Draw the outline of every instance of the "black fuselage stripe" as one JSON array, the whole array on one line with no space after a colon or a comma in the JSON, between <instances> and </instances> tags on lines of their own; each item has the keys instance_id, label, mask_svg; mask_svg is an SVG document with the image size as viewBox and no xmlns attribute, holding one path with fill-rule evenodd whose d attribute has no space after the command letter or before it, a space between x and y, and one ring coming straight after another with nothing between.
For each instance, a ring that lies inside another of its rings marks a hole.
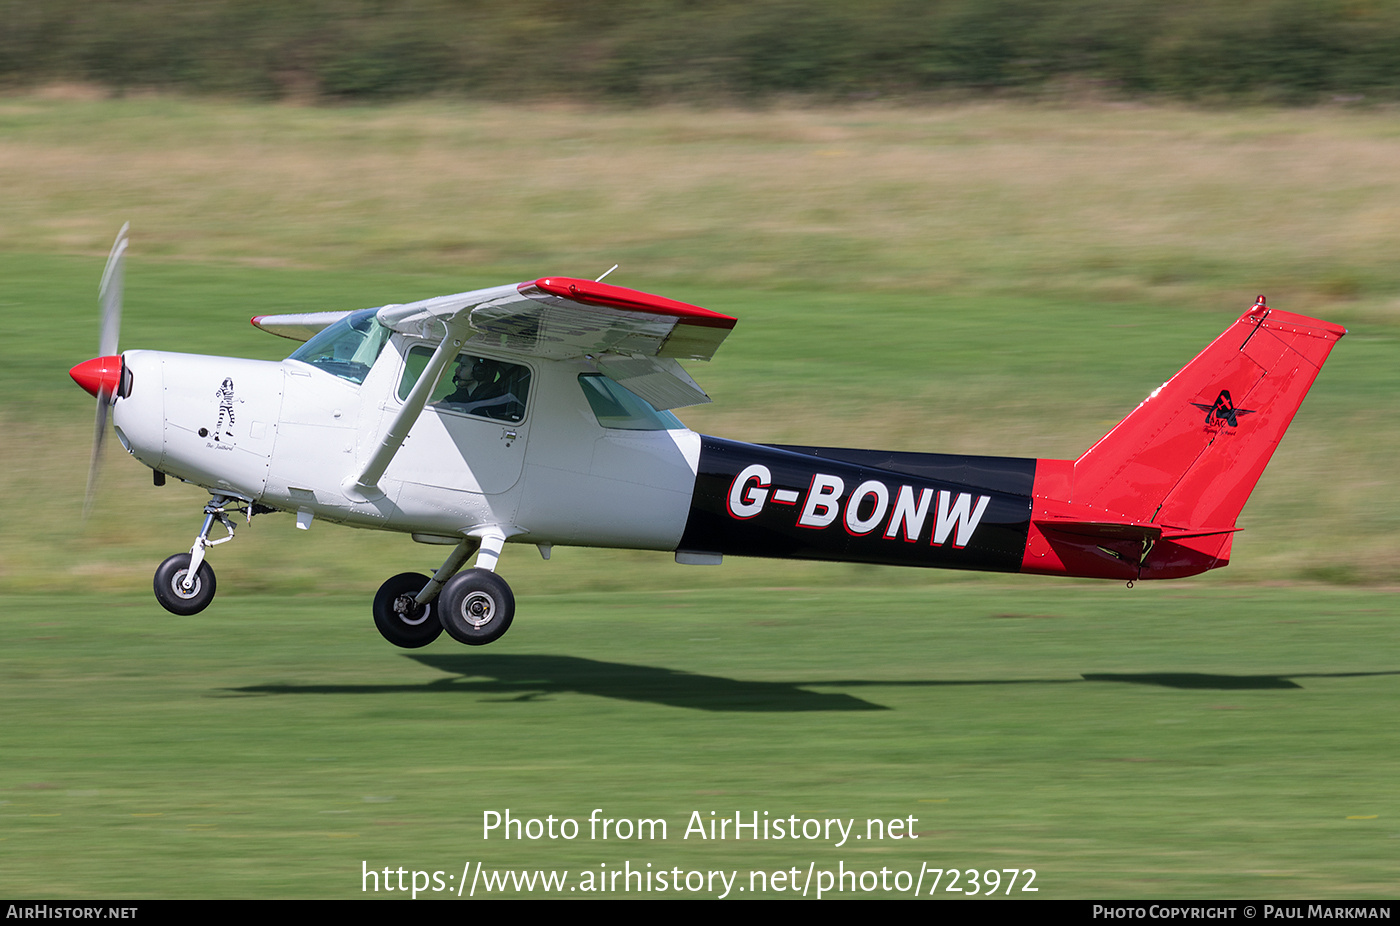
<instances>
[{"instance_id":1,"label":"black fuselage stripe","mask_svg":"<svg viewBox=\"0 0 1400 926\"><path fill-rule=\"evenodd\" d=\"M1036 460L749 444L704 435L689 517L678 549L732 555L845 561L1015 572L1021 567L1029 527Z\"/></svg>"}]
</instances>

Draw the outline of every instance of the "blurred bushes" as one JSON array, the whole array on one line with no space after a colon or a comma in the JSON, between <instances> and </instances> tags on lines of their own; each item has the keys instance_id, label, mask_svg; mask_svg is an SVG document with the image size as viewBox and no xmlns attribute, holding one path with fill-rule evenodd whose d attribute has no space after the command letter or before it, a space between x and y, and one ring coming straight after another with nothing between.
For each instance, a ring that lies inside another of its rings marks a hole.
<instances>
[{"instance_id":1,"label":"blurred bushes","mask_svg":"<svg viewBox=\"0 0 1400 926\"><path fill-rule=\"evenodd\" d=\"M372 99L446 92L498 99L559 98L648 102L671 100L717 101L802 93L835 98L939 92L1035 92L1047 87L1088 86L1118 93L1306 102L1335 95L1400 98L1400 4L1390 0L1024 0L700 0L152 0L0 0L0 80L10 85L79 80L114 88L167 88L265 98Z\"/></svg>"}]
</instances>

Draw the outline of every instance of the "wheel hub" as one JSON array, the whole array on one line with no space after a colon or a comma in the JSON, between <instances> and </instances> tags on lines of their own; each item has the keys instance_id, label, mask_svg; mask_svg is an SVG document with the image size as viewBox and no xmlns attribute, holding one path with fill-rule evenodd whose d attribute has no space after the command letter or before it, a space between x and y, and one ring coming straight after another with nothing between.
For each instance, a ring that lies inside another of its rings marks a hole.
<instances>
[{"instance_id":1,"label":"wheel hub","mask_svg":"<svg viewBox=\"0 0 1400 926\"><path fill-rule=\"evenodd\" d=\"M416 595L402 595L394 601L393 609L401 622L410 626L417 626L422 624L430 617L431 609L429 605L422 605L420 613L415 614L420 608L416 601Z\"/></svg>"},{"instance_id":2,"label":"wheel hub","mask_svg":"<svg viewBox=\"0 0 1400 926\"><path fill-rule=\"evenodd\" d=\"M495 611L495 604L492 598L484 592L478 591L473 591L464 599L462 609L464 619L473 627L478 629L492 621Z\"/></svg>"},{"instance_id":3,"label":"wheel hub","mask_svg":"<svg viewBox=\"0 0 1400 926\"><path fill-rule=\"evenodd\" d=\"M195 599L203 586L197 572L194 576L192 586L187 590L184 585L190 570L184 569L176 573L171 583L171 590L178 597L186 600Z\"/></svg>"}]
</instances>

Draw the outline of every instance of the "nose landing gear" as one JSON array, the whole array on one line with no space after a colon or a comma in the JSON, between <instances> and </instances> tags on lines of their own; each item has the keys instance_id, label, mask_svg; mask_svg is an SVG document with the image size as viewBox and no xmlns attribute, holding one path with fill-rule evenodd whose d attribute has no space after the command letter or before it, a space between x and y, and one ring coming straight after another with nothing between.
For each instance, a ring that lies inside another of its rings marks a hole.
<instances>
[{"instance_id":1,"label":"nose landing gear","mask_svg":"<svg viewBox=\"0 0 1400 926\"><path fill-rule=\"evenodd\" d=\"M156 570L153 583L155 597L166 610L177 615L188 616L201 612L211 603L216 591L216 580L212 568L205 560L205 550L209 547L232 540L234 536L234 525L225 511L225 506L235 500L227 496L214 495L204 509L205 518L201 529L189 553L176 554L166 559ZM216 519L228 532L226 537L215 540L208 540L208 534Z\"/></svg>"}]
</instances>

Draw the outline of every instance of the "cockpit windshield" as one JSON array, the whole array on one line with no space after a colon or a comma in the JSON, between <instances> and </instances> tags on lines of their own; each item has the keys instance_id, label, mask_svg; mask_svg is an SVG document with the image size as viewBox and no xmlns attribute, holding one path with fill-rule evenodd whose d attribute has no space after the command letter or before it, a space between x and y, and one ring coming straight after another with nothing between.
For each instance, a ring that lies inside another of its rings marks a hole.
<instances>
[{"instance_id":1,"label":"cockpit windshield","mask_svg":"<svg viewBox=\"0 0 1400 926\"><path fill-rule=\"evenodd\" d=\"M328 373L357 384L361 385L393 332L378 322L375 309L365 309L351 314L324 329L305 343L288 358L310 364Z\"/></svg>"}]
</instances>

